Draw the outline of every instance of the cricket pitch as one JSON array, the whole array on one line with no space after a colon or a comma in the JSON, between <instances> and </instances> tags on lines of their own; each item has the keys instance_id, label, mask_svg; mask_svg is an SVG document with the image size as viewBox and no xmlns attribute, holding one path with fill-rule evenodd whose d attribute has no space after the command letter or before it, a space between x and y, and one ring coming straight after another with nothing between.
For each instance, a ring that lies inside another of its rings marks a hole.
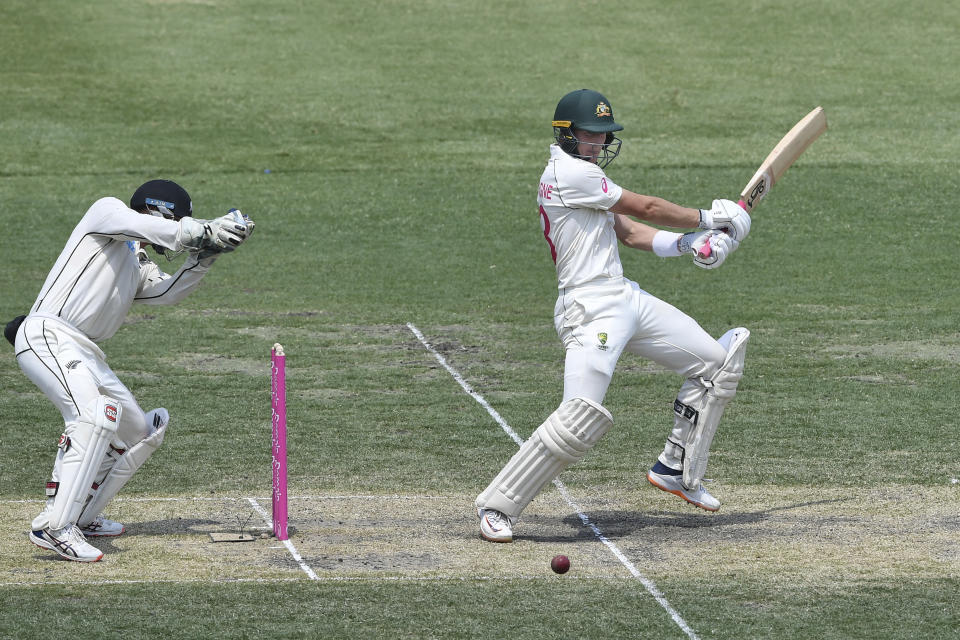
<instances>
[{"instance_id":1,"label":"cricket pitch","mask_svg":"<svg viewBox=\"0 0 960 640\"><path fill-rule=\"evenodd\" d=\"M631 570L597 535L598 530L641 574L654 581L664 577L688 579L719 574L753 575L812 586L872 579L885 582L960 576L960 487L897 486L880 489L842 489L722 487L723 508L715 514L704 513L650 487L628 492L607 491L576 502L597 531L585 524L552 486L537 498L516 525L513 544L493 544L480 541L471 496L389 495L290 497L290 545L273 539L262 513L270 498L224 497L119 498L108 515L125 523L128 531L120 537L89 539L106 554L101 562L90 565L66 561L29 543L26 528L43 504L38 500L0 502L0 521L5 544L0 552L4 585L116 583L133 582L488 579L550 577L549 560L559 552L571 557L573 567L563 578L631 579ZM210 533L245 535L249 542L214 542Z\"/></svg>"}]
</instances>

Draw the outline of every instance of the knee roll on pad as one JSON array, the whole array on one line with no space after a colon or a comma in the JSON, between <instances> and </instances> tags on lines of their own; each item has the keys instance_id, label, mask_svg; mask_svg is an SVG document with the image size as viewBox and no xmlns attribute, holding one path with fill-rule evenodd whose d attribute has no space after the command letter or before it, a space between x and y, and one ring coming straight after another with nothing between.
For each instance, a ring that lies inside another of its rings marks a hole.
<instances>
[{"instance_id":1,"label":"knee roll on pad","mask_svg":"<svg viewBox=\"0 0 960 640\"><path fill-rule=\"evenodd\" d=\"M722 365L711 381L713 394L722 398L731 398L735 393L744 370L746 345L751 333L746 329L741 327L729 330L718 341L727 351L727 355Z\"/></svg>"},{"instance_id":2,"label":"knee roll on pad","mask_svg":"<svg viewBox=\"0 0 960 640\"><path fill-rule=\"evenodd\" d=\"M515 519L548 482L552 481L561 471L583 458L586 454L612 426L612 417L608 411L596 402L583 398L574 398L561 404L531 436L477 499L476 504L478 508L495 509Z\"/></svg>"}]
</instances>

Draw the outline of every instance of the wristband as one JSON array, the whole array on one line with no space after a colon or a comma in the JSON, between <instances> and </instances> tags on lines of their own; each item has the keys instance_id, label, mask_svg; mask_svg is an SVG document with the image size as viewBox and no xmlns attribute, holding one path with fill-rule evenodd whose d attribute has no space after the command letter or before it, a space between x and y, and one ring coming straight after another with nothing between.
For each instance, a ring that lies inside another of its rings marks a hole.
<instances>
[{"instance_id":1,"label":"wristband","mask_svg":"<svg viewBox=\"0 0 960 640\"><path fill-rule=\"evenodd\" d=\"M711 223L706 222L706 218L709 214L709 210L698 209L699 213L699 219L698 228L706 230L711 227Z\"/></svg>"},{"instance_id":2,"label":"wristband","mask_svg":"<svg viewBox=\"0 0 960 640\"><path fill-rule=\"evenodd\" d=\"M652 250L657 256L664 257L677 257L682 255L678 247L678 240L683 234L660 230L654 236L652 242Z\"/></svg>"}]
</instances>

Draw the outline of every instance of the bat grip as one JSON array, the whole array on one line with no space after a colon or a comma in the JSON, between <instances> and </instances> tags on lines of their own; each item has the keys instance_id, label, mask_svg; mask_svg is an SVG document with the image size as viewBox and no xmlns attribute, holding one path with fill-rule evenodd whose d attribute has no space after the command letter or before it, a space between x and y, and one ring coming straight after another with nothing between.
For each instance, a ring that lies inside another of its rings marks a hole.
<instances>
[{"instance_id":1,"label":"bat grip","mask_svg":"<svg viewBox=\"0 0 960 640\"><path fill-rule=\"evenodd\" d=\"M741 198L738 202L738 206L746 211L746 204L745 200Z\"/></svg>"},{"instance_id":2,"label":"bat grip","mask_svg":"<svg viewBox=\"0 0 960 640\"><path fill-rule=\"evenodd\" d=\"M705 244L698 250L698 254L701 259L709 258L712 253L712 249L710 244L709 237Z\"/></svg>"}]
</instances>

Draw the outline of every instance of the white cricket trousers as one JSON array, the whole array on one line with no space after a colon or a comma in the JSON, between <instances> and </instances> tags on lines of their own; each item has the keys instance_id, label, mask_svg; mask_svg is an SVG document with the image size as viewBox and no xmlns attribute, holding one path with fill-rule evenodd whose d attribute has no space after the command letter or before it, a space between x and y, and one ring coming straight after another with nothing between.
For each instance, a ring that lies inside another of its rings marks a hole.
<instances>
[{"instance_id":1,"label":"white cricket trousers","mask_svg":"<svg viewBox=\"0 0 960 640\"><path fill-rule=\"evenodd\" d=\"M54 316L29 315L22 324L16 336L15 346L19 367L33 381L62 414L65 423L78 421L93 422L93 417L82 415L97 396L106 395L117 400L122 408L117 434L117 438L129 447L145 438L149 431L143 411L130 391L106 364L105 356L101 349L81 332Z\"/></svg>"},{"instance_id":2,"label":"white cricket trousers","mask_svg":"<svg viewBox=\"0 0 960 640\"><path fill-rule=\"evenodd\" d=\"M693 319L673 306L642 290L635 282L622 278L613 278L561 290L555 309L555 327L566 350L563 402L581 396L602 404L619 357L625 350L649 359L687 378L702 376L709 380L724 362L727 351Z\"/></svg>"}]
</instances>

